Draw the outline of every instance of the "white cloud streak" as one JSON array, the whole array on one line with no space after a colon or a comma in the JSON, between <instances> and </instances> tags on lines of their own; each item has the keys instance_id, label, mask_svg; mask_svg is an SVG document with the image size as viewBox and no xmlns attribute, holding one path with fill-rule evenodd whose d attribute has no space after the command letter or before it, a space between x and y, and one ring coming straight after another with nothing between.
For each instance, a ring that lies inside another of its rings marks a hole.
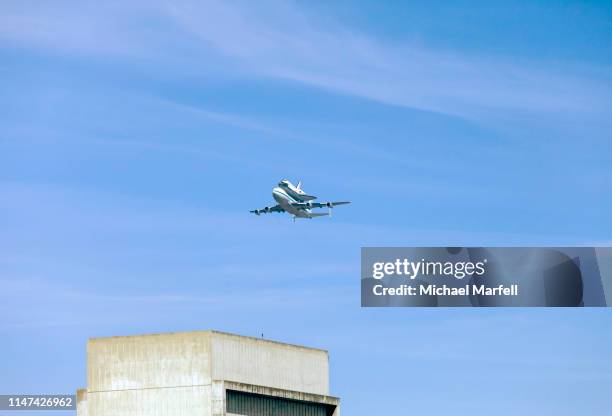
<instances>
[{"instance_id":1,"label":"white cloud streak","mask_svg":"<svg viewBox=\"0 0 612 416\"><path fill-rule=\"evenodd\" d=\"M508 60L483 56L472 56L460 51L445 51L407 43L390 45L326 19L324 24L292 3L281 2L263 3L231 2L211 0L200 2L185 0L135 3L129 6L112 3L55 3L35 8L29 3L11 3L0 18L0 37L4 41L78 53L109 54L125 57L145 57L155 62L180 64L181 71L205 71L214 68L225 74L283 79L390 104L478 119L493 116L507 116L510 111L519 114L527 112L569 113L599 117L609 115L608 103L612 93L604 79L610 75L610 68L560 68L536 62L519 64Z\"/></svg>"}]
</instances>

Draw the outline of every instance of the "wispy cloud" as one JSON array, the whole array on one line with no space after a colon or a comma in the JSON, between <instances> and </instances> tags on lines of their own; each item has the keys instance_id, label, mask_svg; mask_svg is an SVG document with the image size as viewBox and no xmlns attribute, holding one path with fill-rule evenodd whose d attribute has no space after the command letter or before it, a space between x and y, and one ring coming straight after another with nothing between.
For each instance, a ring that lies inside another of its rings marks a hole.
<instances>
[{"instance_id":1,"label":"wispy cloud","mask_svg":"<svg viewBox=\"0 0 612 416\"><path fill-rule=\"evenodd\" d=\"M320 308L331 305L335 307L354 303L353 296L348 296L347 292L354 296L352 287L319 286L315 285L300 288L298 295L293 287L262 288L258 289L237 287L212 293L205 288L186 291L164 292L113 291L113 292L91 289L86 289L55 279L13 277L0 279L0 330L17 327L66 326L117 323L124 322L126 316L131 316L135 319L147 321L158 319L169 311L176 313L213 313L217 311L225 311L231 304L233 313L240 314L255 310L260 311L267 310L271 311L284 310L288 313L316 307Z\"/></svg>"},{"instance_id":2,"label":"wispy cloud","mask_svg":"<svg viewBox=\"0 0 612 416\"><path fill-rule=\"evenodd\" d=\"M586 77L575 77L561 72L539 69L536 62L520 65L507 61L487 57L471 56L459 52L439 50L408 44L385 45L373 38L338 24L330 27L328 18L325 26L289 3L274 4L275 14L270 14L266 8L243 3L239 5L212 1L205 5L195 2L173 3L167 8L183 29L193 34L222 53L247 63L250 68L269 76L288 79L393 104L466 116L501 109L551 111L592 111L595 103L601 111L611 91L602 91ZM215 24L203 24L209 15L220 18Z\"/></svg>"},{"instance_id":3,"label":"wispy cloud","mask_svg":"<svg viewBox=\"0 0 612 416\"><path fill-rule=\"evenodd\" d=\"M67 4L62 3L33 8L21 3L13 3L0 18L0 37L7 41L81 53L110 54L125 57L146 57L159 63L180 62L195 72L215 69L248 77L265 77L288 80L390 104L480 119L486 116L507 116L509 112L577 113L597 117L609 115L609 102L612 92L604 80L610 76L610 68L559 67L553 70L542 62L516 63L509 59L470 55L461 51L443 50L404 42L391 45L330 19L319 19L294 3L282 2L262 3L211 1L202 2L185 0L174 2L163 1L135 3L129 6L110 3ZM151 34L145 27L153 23L164 29ZM223 69L216 65L219 60L224 62Z\"/></svg>"}]
</instances>

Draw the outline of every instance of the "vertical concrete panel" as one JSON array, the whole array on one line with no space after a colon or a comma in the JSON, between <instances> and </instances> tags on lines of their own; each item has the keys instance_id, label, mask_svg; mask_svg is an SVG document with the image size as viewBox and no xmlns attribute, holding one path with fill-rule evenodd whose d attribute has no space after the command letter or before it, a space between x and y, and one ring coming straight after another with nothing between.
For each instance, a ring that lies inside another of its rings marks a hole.
<instances>
[{"instance_id":1,"label":"vertical concrete panel","mask_svg":"<svg viewBox=\"0 0 612 416\"><path fill-rule=\"evenodd\" d=\"M87 402L89 415L102 416L211 416L211 395L210 386L193 386L187 387L113 391L89 393Z\"/></svg>"},{"instance_id":2,"label":"vertical concrete panel","mask_svg":"<svg viewBox=\"0 0 612 416\"><path fill-rule=\"evenodd\" d=\"M209 332L193 332L185 333L91 339L88 344L88 392L134 389L206 385L211 383L210 369Z\"/></svg>"},{"instance_id":3,"label":"vertical concrete panel","mask_svg":"<svg viewBox=\"0 0 612 416\"><path fill-rule=\"evenodd\" d=\"M212 375L214 380L225 380L276 388L325 395L329 394L329 382L328 355L326 351L279 343L261 339L237 336L213 331L211 338L212 368Z\"/></svg>"},{"instance_id":4,"label":"vertical concrete panel","mask_svg":"<svg viewBox=\"0 0 612 416\"><path fill-rule=\"evenodd\" d=\"M78 389L76 395L76 402L77 416L87 416L87 390L85 389Z\"/></svg>"},{"instance_id":5,"label":"vertical concrete panel","mask_svg":"<svg viewBox=\"0 0 612 416\"><path fill-rule=\"evenodd\" d=\"M212 416L225 416L226 403L225 390L223 381L213 381L211 387L211 400Z\"/></svg>"}]
</instances>

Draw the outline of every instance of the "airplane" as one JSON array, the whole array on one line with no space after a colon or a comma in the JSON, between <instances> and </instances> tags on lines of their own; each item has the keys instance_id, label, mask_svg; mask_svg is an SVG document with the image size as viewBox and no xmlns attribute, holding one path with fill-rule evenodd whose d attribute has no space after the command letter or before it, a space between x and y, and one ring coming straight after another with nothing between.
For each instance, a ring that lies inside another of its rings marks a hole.
<instances>
[{"instance_id":1,"label":"airplane","mask_svg":"<svg viewBox=\"0 0 612 416\"><path fill-rule=\"evenodd\" d=\"M305 193L301 188L301 180L297 185L293 185L289 180L284 179L279 182L277 187L273 188L272 194L274 199L278 204L271 207L267 206L261 209L252 210L249 212L259 215L263 213L277 212L278 213L286 212L292 215L294 222L296 218L312 218L324 216L331 216L331 212L332 208L338 205L349 204L351 201L325 202L313 202L317 197ZM328 213L312 212L312 208L323 208L328 207Z\"/></svg>"}]
</instances>

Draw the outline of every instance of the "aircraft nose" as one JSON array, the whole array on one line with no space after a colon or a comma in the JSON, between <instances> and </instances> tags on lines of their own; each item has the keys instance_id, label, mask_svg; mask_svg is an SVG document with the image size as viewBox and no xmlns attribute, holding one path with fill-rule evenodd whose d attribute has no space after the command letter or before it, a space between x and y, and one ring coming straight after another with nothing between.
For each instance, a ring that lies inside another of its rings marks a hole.
<instances>
[{"instance_id":1,"label":"aircraft nose","mask_svg":"<svg viewBox=\"0 0 612 416\"><path fill-rule=\"evenodd\" d=\"M272 194L273 198L277 201L279 200L280 196L279 188L274 188Z\"/></svg>"}]
</instances>

